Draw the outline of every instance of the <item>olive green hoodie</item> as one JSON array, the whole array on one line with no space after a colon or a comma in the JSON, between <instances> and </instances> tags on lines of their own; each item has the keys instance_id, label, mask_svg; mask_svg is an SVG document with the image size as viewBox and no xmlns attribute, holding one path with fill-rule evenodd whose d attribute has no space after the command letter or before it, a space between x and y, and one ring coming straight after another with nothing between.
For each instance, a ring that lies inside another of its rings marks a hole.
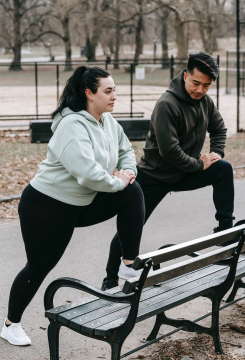
<instances>
[{"instance_id":1,"label":"olive green hoodie","mask_svg":"<svg viewBox=\"0 0 245 360\"><path fill-rule=\"evenodd\" d=\"M86 111L74 112L66 107L61 114L57 114L54 120L51 128L54 133L48 145L47 159L42 162L36 175L30 182L35 189L55 199L72 205L83 206L90 204L98 192L116 192L124 189L125 186L122 180L112 175L115 168L119 169L129 170L136 175L136 164L134 152L129 141L122 128L110 113L104 113L101 118L101 123Z\"/></svg>"},{"instance_id":2,"label":"olive green hoodie","mask_svg":"<svg viewBox=\"0 0 245 360\"><path fill-rule=\"evenodd\" d=\"M169 183L174 183L182 178L188 173L198 172L203 170L203 163L200 154L208 131L210 138L210 152L217 152L223 159L226 136L226 128L222 117L212 100L207 94L198 101L192 99L186 91L183 78L183 71L171 81L169 89L161 96L156 105L152 114L149 131L147 136L143 155L140 160L138 166L140 170L149 176L157 180Z\"/></svg>"}]
</instances>

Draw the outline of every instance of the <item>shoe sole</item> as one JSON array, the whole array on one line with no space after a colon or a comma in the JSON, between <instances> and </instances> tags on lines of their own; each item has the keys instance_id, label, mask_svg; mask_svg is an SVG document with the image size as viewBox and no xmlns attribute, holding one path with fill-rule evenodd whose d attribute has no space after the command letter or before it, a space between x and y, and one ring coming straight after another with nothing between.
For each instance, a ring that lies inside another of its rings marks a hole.
<instances>
[{"instance_id":1,"label":"shoe sole","mask_svg":"<svg viewBox=\"0 0 245 360\"><path fill-rule=\"evenodd\" d=\"M4 335L2 332L0 335L4 340L8 341L11 345L20 346L26 346L31 345L31 343L19 344L18 342L18 344L8 340Z\"/></svg>"}]
</instances>

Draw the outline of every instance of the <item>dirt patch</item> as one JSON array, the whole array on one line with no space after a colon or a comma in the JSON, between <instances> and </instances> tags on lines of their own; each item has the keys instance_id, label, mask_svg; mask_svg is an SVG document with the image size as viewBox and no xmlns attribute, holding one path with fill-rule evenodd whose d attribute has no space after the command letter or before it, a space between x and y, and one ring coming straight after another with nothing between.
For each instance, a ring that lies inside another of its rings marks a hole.
<instances>
[{"instance_id":1,"label":"dirt patch","mask_svg":"<svg viewBox=\"0 0 245 360\"><path fill-rule=\"evenodd\" d=\"M30 144L29 134L25 131L17 131L19 132L10 131L2 132L0 134L0 160L1 164L0 173L0 197L21 194L24 189L35 175L38 169L39 163L46 158L47 148L47 144ZM225 159L231 163L234 167L237 166L245 165L245 133L240 133L236 135L228 138L225 151L226 154ZM17 207L19 201L15 200L10 203L0 203L0 223L13 221L14 219L18 220ZM132 142L135 151L137 162L143 153L144 142ZM234 179L245 179L245 168L238 169L234 169ZM209 139L207 138L204 145L203 152L209 152Z\"/></svg>"},{"instance_id":2,"label":"dirt patch","mask_svg":"<svg viewBox=\"0 0 245 360\"><path fill-rule=\"evenodd\" d=\"M135 357L133 356L129 359L162 360L208 360L212 359L219 360L232 360L245 359L245 333L240 333L230 329L231 322L236 323L241 323L245 324L245 305L243 300L241 303L237 303L228 308L229 310L229 315L224 317L223 314L221 315L220 328L220 334L221 342L224 354L215 353L213 341L210 336L203 334L197 334L193 336L189 333L185 333L186 335L184 339L174 340L170 340L167 338L161 340L157 343L151 346L147 352L138 353Z\"/></svg>"}]
</instances>

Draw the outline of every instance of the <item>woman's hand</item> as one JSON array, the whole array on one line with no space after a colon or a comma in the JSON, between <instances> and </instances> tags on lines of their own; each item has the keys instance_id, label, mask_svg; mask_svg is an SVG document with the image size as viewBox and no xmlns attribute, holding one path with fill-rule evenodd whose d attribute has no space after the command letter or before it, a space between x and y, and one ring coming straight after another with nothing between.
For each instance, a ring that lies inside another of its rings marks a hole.
<instances>
[{"instance_id":1,"label":"woman's hand","mask_svg":"<svg viewBox=\"0 0 245 360\"><path fill-rule=\"evenodd\" d=\"M125 186L128 186L129 182L132 185L135 180L135 175L128 170L125 170L127 171L121 169L120 171L116 172L113 173L114 176L123 180L125 184Z\"/></svg>"}]
</instances>

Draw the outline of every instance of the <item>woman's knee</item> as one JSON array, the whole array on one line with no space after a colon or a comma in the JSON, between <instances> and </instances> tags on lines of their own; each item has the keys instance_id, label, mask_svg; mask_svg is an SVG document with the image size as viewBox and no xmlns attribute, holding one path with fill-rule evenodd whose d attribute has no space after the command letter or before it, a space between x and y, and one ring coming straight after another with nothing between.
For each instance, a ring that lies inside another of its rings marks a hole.
<instances>
[{"instance_id":1,"label":"woman's knee","mask_svg":"<svg viewBox=\"0 0 245 360\"><path fill-rule=\"evenodd\" d=\"M123 193L124 197L125 198L130 202L136 202L142 205L144 205L144 196L141 188L137 181L133 181L135 182L132 184L130 184L123 190L124 194Z\"/></svg>"}]
</instances>

